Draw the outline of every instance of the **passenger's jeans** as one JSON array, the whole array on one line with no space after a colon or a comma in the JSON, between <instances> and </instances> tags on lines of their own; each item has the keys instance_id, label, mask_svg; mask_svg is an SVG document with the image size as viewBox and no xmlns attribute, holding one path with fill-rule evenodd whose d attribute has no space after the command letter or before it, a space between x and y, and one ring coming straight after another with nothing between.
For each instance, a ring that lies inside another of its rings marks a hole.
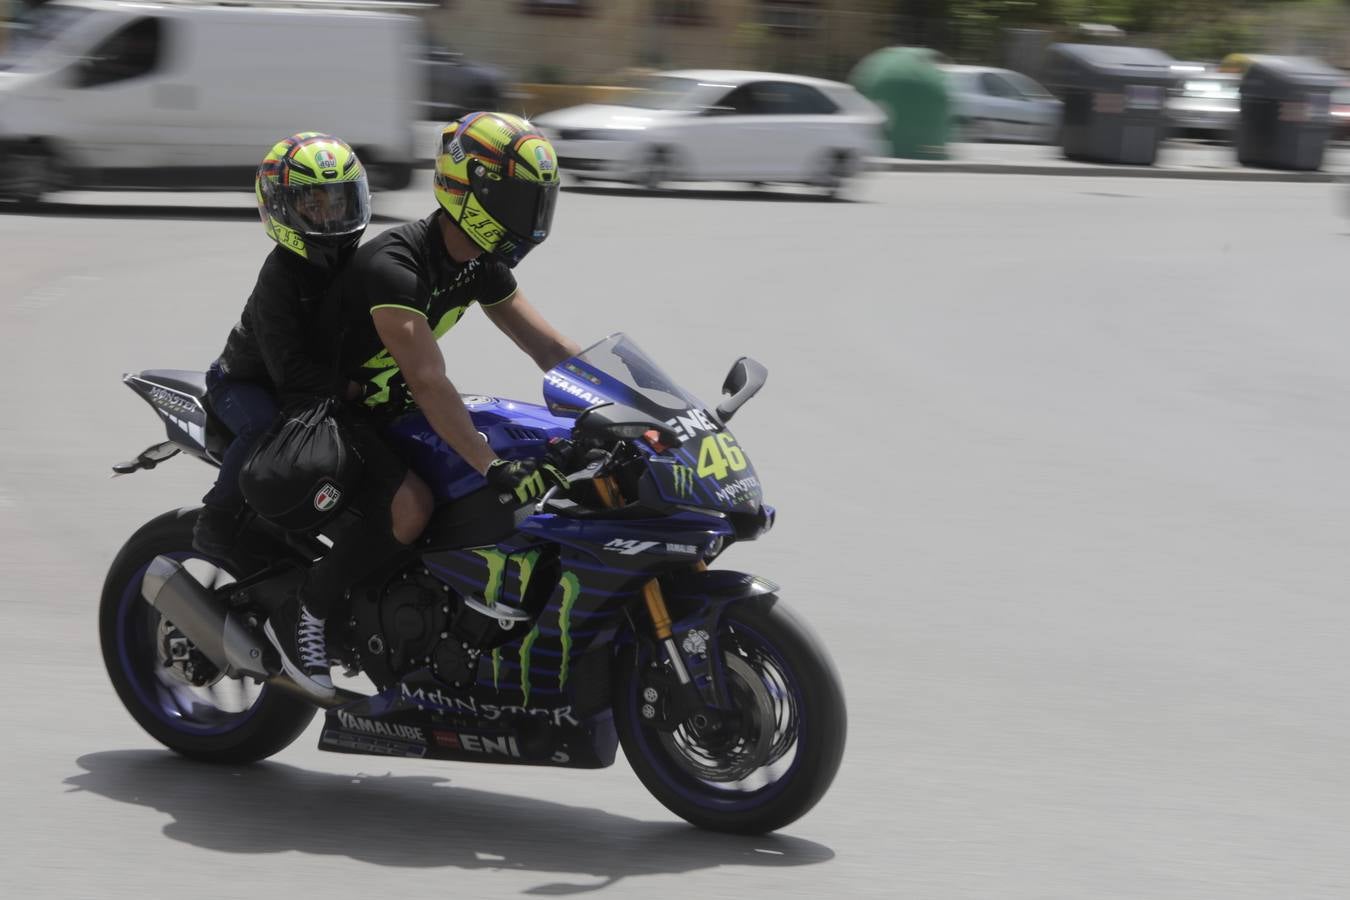
<instances>
[{"instance_id":1,"label":"passenger's jeans","mask_svg":"<svg viewBox=\"0 0 1350 900\"><path fill-rule=\"evenodd\" d=\"M230 379L223 374L218 362L213 362L206 375L207 399L212 412L235 436L225 451L216 482L203 499L204 503L236 510L242 509L244 501L239 485L240 471L258 440L268 429L278 414L277 402L269 391L257 383Z\"/></svg>"}]
</instances>

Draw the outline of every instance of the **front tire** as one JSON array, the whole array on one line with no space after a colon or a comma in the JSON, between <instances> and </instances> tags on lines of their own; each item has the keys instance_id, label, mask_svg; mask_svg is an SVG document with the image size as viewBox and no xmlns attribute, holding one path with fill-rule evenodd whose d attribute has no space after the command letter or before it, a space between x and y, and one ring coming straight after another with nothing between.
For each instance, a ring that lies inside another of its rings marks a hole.
<instances>
[{"instance_id":1,"label":"front tire","mask_svg":"<svg viewBox=\"0 0 1350 900\"><path fill-rule=\"evenodd\" d=\"M646 191L659 192L665 189L672 176L671 152L667 147L655 146L648 149L643 155L643 161L637 181Z\"/></svg>"},{"instance_id":2,"label":"front tire","mask_svg":"<svg viewBox=\"0 0 1350 900\"><path fill-rule=\"evenodd\" d=\"M208 559L192 548L192 531L198 509L185 509L160 515L133 534L115 558L105 581L100 605L99 626L103 658L112 684L126 709L151 737L183 756L210 762L241 764L261 760L285 748L303 733L316 711L312 705L268 685L258 686L251 681L221 677L211 680L211 668L166 620L140 595L141 578L156 555L166 555L183 563L198 580L220 581L237 575L228 561ZM189 650L186 661L173 659L169 645Z\"/></svg>"},{"instance_id":3,"label":"front tire","mask_svg":"<svg viewBox=\"0 0 1350 900\"><path fill-rule=\"evenodd\" d=\"M728 685L740 718L733 735L721 735L713 747L683 726L674 733L659 732L642 719L644 675L654 663L644 645L625 646L618 660L614 700L615 723L626 758L645 787L669 810L697 827L722 832L760 834L780 829L809 812L825 793L839 769L846 740L847 716L839 678L826 652L806 626L790 614L775 595L767 594L733 604L723 612L718 634Z\"/></svg>"},{"instance_id":4,"label":"front tire","mask_svg":"<svg viewBox=\"0 0 1350 900\"><path fill-rule=\"evenodd\" d=\"M405 190L411 183L412 177L412 166L405 162L386 161L369 148L357 148L356 153L366 171L371 192L393 192Z\"/></svg>"}]
</instances>

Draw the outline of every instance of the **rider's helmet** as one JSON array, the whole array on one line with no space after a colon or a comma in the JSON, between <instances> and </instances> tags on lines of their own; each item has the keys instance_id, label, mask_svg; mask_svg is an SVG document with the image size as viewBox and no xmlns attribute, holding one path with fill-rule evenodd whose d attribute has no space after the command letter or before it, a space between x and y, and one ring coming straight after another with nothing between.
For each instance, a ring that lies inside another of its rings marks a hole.
<instances>
[{"instance_id":1,"label":"rider's helmet","mask_svg":"<svg viewBox=\"0 0 1350 900\"><path fill-rule=\"evenodd\" d=\"M274 241L320 268L331 269L355 248L370 220L370 196L366 172L353 150L344 142L329 135L315 132L302 132L278 142L265 157L256 174L255 189L260 215L267 233Z\"/></svg>"},{"instance_id":2,"label":"rider's helmet","mask_svg":"<svg viewBox=\"0 0 1350 900\"><path fill-rule=\"evenodd\" d=\"M454 223L486 252L497 254L513 267L549 234L559 187L557 156L552 144L525 119L512 115L493 112L472 112L443 128L433 188L440 206Z\"/></svg>"}]
</instances>

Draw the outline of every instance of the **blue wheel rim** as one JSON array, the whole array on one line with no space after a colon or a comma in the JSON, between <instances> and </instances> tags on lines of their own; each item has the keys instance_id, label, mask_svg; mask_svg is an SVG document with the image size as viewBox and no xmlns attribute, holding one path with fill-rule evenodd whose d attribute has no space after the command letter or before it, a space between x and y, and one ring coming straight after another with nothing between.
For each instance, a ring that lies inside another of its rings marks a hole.
<instances>
[{"instance_id":1,"label":"blue wheel rim","mask_svg":"<svg viewBox=\"0 0 1350 900\"><path fill-rule=\"evenodd\" d=\"M141 596L140 588L144 575L150 564L148 560L135 573L124 587L120 600L116 623L116 637L121 667L141 706L165 725L182 734L206 737L229 733L245 725L258 711L269 688L265 685L246 709L235 713L215 708L215 715L201 721L193 714L202 707L185 708L184 701L190 696L203 699L191 693L185 684L178 690L155 673L156 649L150 636L159 614ZM200 559L213 565L217 564L194 553L173 552L162 555L180 562L190 559Z\"/></svg>"},{"instance_id":2,"label":"blue wheel rim","mask_svg":"<svg viewBox=\"0 0 1350 900\"><path fill-rule=\"evenodd\" d=\"M780 672L791 675L786 684L796 711L795 722L795 738L792 745L794 757L790 765L769 784L754 790L719 789L715 784L698 778L681 768L656 738L657 731L642 725L639 710L641 699L637 679L627 699L629 720L635 724L635 736L638 747L652 769L667 786L682 798L704 809L722 812L744 811L761 806L783 793L802 765L802 751L808 739L808 708L795 674L772 644L750 627L738 621L734 623L735 635L750 637L755 649L773 660ZM648 663L640 649L638 661L639 668Z\"/></svg>"}]
</instances>

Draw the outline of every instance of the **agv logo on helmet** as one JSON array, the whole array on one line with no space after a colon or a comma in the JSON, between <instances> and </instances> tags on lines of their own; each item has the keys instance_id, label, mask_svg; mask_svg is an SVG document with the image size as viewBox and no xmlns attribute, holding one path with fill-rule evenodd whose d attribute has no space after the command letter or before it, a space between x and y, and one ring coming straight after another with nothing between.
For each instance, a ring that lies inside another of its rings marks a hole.
<instances>
[{"instance_id":1,"label":"agv logo on helmet","mask_svg":"<svg viewBox=\"0 0 1350 900\"><path fill-rule=\"evenodd\" d=\"M332 136L316 132L301 132L277 142L265 157L255 177L255 191L260 216L269 237L284 248L320 268L333 268L354 249L370 220L370 198L367 177L350 145Z\"/></svg>"}]
</instances>

